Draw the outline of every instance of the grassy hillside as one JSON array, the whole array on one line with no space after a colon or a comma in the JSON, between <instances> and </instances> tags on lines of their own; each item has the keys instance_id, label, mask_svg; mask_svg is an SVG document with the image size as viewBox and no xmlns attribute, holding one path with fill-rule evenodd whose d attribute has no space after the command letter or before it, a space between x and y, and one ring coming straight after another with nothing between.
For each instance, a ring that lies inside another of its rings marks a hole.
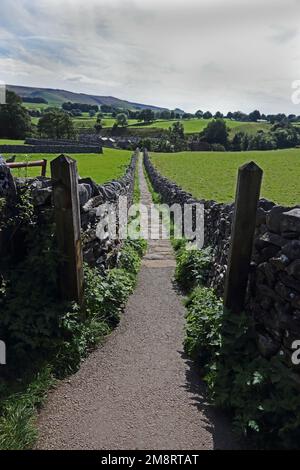
<instances>
[{"instance_id":1,"label":"grassy hillside","mask_svg":"<svg viewBox=\"0 0 300 470\"><path fill-rule=\"evenodd\" d=\"M212 199L221 202L229 202L234 200L237 173L239 166L246 162L253 160L264 170L264 175L262 189L262 196L281 204L289 205L300 204L300 149L289 149L285 150L265 151L235 152L185 152L170 154L151 154L151 159L160 172L175 182L198 198Z\"/></svg>"},{"instance_id":2,"label":"grassy hillside","mask_svg":"<svg viewBox=\"0 0 300 470\"><path fill-rule=\"evenodd\" d=\"M98 105L105 104L126 109L152 109L155 111L163 111L165 108L158 107L151 105L136 103L109 96L101 96L70 92L71 91L43 88L25 87L23 86L7 85L7 89L15 92L20 96L41 97L47 100L50 106L61 106L62 103L67 101L85 104Z\"/></svg>"},{"instance_id":3,"label":"grassy hillside","mask_svg":"<svg viewBox=\"0 0 300 470\"><path fill-rule=\"evenodd\" d=\"M77 162L79 175L82 177L92 177L97 183L101 184L110 180L118 178L122 176L131 159L132 152L127 151L103 148L103 154L81 154L71 155ZM50 161L56 158L56 155L50 154L31 154L27 155L18 155L16 161L32 161L36 160L47 159L49 163L47 165L47 176L50 176ZM18 177L30 177L40 175L42 169L38 168L18 169L13 170L14 175ZM3 155L7 157L12 155Z\"/></svg>"}]
</instances>

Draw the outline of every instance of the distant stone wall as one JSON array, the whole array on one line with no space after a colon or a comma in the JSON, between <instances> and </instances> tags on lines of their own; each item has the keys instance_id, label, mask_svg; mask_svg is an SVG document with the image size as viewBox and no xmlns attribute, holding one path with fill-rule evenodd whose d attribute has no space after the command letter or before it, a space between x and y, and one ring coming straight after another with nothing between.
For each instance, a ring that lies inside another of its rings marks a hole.
<instances>
[{"instance_id":1,"label":"distant stone wall","mask_svg":"<svg viewBox=\"0 0 300 470\"><path fill-rule=\"evenodd\" d=\"M25 140L25 144L30 145L39 145L43 146L56 145L60 146L63 145L78 145L80 142L78 140L66 139L48 139L28 138Z\"/></svg>"},{"instance_id":2,"label":"distant stone wall","mask_svg":"<svg viewBox=\"0 0 300 470\"><path fill-rule=\"evenodd\" d=\"M283 207L264 199L260 199L257 212L256 230L247 298L247 311L254 317L257 336L257 342L260 353L268 359L279 352L285 356L290 367L291 365L291 345L294 339L300 339L300 206L290 207ZM208 284L216 289L219 294L223 294L234 208L234 204L222 204L211 201L201 200L205 208L205 246L211 246L213 262ZM159 174L151 162L147 152L144 153L144 160L146 169L154 189L161 195L164 202L170 204L177 203L181 204L196 202L192 195L184 191L174 183Z\"/></svg>"},{"instance_id":3,"label":"distant stone wall","mask_svg":"<svg viewBox=\"0 0 300 470\"><path fill-rule=\"evenodd\" d=\"M45 145L0 145L0 153L5 154L32 154L37 153L56 154L67 153L71 154L82 153L91 153L98 154L102 153L102 145L86 145L76 143L76 145L67 145L63 144L57 145L53 145L49 144Z\"/></svg>"}]
</instances>

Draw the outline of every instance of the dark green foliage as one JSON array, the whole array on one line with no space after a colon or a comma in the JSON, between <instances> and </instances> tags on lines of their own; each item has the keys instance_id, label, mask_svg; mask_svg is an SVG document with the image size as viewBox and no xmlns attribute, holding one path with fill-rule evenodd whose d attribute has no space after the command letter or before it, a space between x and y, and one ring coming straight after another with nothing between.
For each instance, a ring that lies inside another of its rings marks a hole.
<instances>
[{"instance_id":1,"label":"dark green foliage","mask_svg":"<svg viewBox=\"0 0 300 470\"><path fill-rule=\"evenodd\" d=\"M184 347L187 354L198 362L202 367L214 360L215 350L221 346L221 334L220 334L222 318L222 302L216 298L213 289L198 287L192 291L185 304L187 309L186 322L186 335L184 343Z\"/></svg>"},{"instance_id":2,"label":"dark green foliage","mask_svg":"<svg viewBox=\"0 0 300 470\"><path fill-rule=\"evenodd\" d=\"M228 129L224 120L220 118L216 119L213 119L202 132L200 135L201 139L211 144L220 144L226 148L228 144Z\"/></svg>"},{"instance_id":3,"label":"dark green foliage","mask_svg":"<svg viewBox=\"0 0 300 470\"><path fill-rule=\"evenodd\" d=\"M187 144L184 133L184 127L182 123L178 121L178 122L173 123L171 127L169 129L169 136L168 136L171 146L171 150L175 152L179 152L187 149Z\"/></svg>"},{"instance_id":4,"label":"dark green foliage","mask_svg":"<svg viewBox=\"0 0 300 470\"><path fill-rule=\"evenodd\" d=\"M130 241L125 241L124 245L119 258L118 265L119 267L127 270L130 274L135 275L137 274L139 269L140 263L140 259L139 255L135 249L134 244Z\"/></svg>"},{"instance_id":5,"label":"dark green foliage","mask_svg":"<svg viewBox=\"0 0 300 470\"><path fill-rule=\"evenodd\" d=\"M258 351L251 318L245 314L234 315L225 311L220 331L222 338L222 346L215 349L215 361L210 364L210 370L206 378L211 389L214 400L217 405L233 411L235 430L240 434L252 438L254 443L260 447L275 448L298 448L300 436L300 403L299 388L292 378L290 371L283 363L283 359L279 354L269 360L262 357Z\"/></svg>"},{"instance_id":6,"label":"dark green foliage","mask_svg":"<svg viewBox=\"0 0 300 470\"><path fill-rule=\"evenodd\" d=\"M123 269L113 269L108 271L104 276L100 274L96 268L89 268L86 264L84 269L85 279L85 303L81 312L76 304L71 305L67 312L62 315L59 321L60 336L61 340L57 342L54 358L54 368L56 376L60 377L76 371L80 365L82 359L86 357L89 351L99 343L103 337L109 333L119 322L121 313L129 296L132 292L135 284L135 278L132 274Z\"/></svg>"},{"instance_id":7,"label":"dark green foliage","mask_svg":"<svg viewBox=\"0 0 300 470\"><path fill-rule=\"evenodd\" d=\"M138 119L139 121L143 121L146 123L148 123L154 121L155 117L154 111L150 109L143 109L138 115Z\"/></svg>"},{"instance_id":8,"label":"dark green foliage","mask_svg":"<svg viewBox=\"0 0 300 470\"><path fill-rule=\"evenodd\" d=\"M251 438L252 445L264 448L299 448L300 432L300 402L299 387L293 378L290 370L283 362L283 357L279 354L269 360L262 357L258 352L254 327L250 316L244 313L234 314L222 310L222 303L210 288L196 287L186 301L186 335L184 343L185 350L189 356L196 360L204 371L204 377L208 385L212 400L217 406L227 409L232 413L234 428L238 434ZM206 277L201 262L198 266L199 272L194 278ZM178 280L186 282L183 274Z\"/></svg>"},{"instance_id":9,"label":"dark green foliage","mask_svg":"<svg viewBox=\"0 0 300 470\"><path fill-rule=\"evenodd\" d=\"M117 125L122 126L120 127L124 127L128 125L127 115L124 113L118 113L116 117L116 121Z\"/></svg>"},{"instance_id":10,"label":"dark green foliage","mask_svg":"<svg viewBox=\"0 0 300 470\"><path fill-rule=\"evenodd\" d=\"M260 131L255 134L256 135L250 136L242 132L236 133L230 144L231 149L235 151L252 150L271 150L285 148L290 148L294 147L300 143L300 133L296 126L293 126L288 120L284 120L274 125L269 132Z\"/></svg>"},{"instance_id":11,"label":"dark green foliage","mask_svg":"<svg viewBox=\"0 0 300 470\"><path fill-rule=\"evenodd\" d=\"M177 264L175 275L176 281L180 284L183 289L187 291L191 291L194 287L202 285L206 283L209 268L211 263L210 253L209 249L202 250L192 249L188 250L184 245L176 254Z\"/></svg>"},{"instance_id":12,"label":"dark green foliage","mask_svg":"<svg viewBox=\"0 0 300 470\"><path fill-rule=\"evenodd\" d=\"M226 149L223 145L216 143L215 144L211 144L211 149L212 151L221 152L225 152L226 150Z\"/></svg>"},{"instance_id":13,"label":"dark green foliage","mask_svg":"<svg viewBox=\"0 0 300 470\"><path fill-rule=\"evenodd\" d=\"M48 138L57 139L67 138L68 139L74 137L74 127L72 119L69 114L64 111L60 110L56 108L49 108L40 119L38 123L38 130L41 136L44 136Z\"/></svg>"},{"instance_id":14,"label":"dark green foliage","mask_svg":"<svg viewBox=\"0 0 300 470\"><path fill-rule=\"evenodd\" d=\"M27 110L22 105L22 101L14 92L8 91L6 93L6 104L0 106L0 138L19 139L23 139L30 133L31 129L31 119L29 114Z\"/></svg>"},{"instance_id":15,"label":"dark green foliage","mask_svg":"<svg viewBox=\"0 0 300 470\"><path fill-rule=\"evenodd\" d=\"M248 119L253 122L257 122L257 120L261 119L261 115L259 110L254 110L253 112L249 113Z\"/></svg>"},{"instance_id":16,"label":"dark green foliage","mask_svg":"<svg viewBox=\"0 0 300 470\"><path fill-rule=\"evenodd\" d=\"M42 371L38 373L27 387L25 392L16 391L10 395L9 389L2 385L2 390L0 387L0 398L8 394L9 396L4 400L0 402L0 450L24 450L32 447L37 437L37 431L34 417L35 409L40 407L44 401L49 390L55 383L50 367L44 367Z\"/></svg>"},{"instance_id":17,"label":"dark green foliage","mask_svg":"<svg viewBox=\"0 0 300 470\"><path fill-rule=\"evenodd\" d=\"M129 240L125 242L120 257L120 267L101 273L95 268L84 266L85 280L85 302L81 309L77 304L59 302L56 286L56 277L57 261L60 257L55 252L54 236L51 223L44 225L35 225L35 216L30 209L30 202L26 201L28 205L26 218L28 250L24 259L13 269L6 267L5 276L0 283L1 308L0 327L0 337L7 341L9 362L5 370L5 375L0 385L0 449L26 449L32 447L36 437L36 432L34 416L36 408L43 402L56 377L62 378L78 369L82 360L118 323L126 302L134 287L141 256L145 249L145 240Z\"/></svg>"}]
</instances>

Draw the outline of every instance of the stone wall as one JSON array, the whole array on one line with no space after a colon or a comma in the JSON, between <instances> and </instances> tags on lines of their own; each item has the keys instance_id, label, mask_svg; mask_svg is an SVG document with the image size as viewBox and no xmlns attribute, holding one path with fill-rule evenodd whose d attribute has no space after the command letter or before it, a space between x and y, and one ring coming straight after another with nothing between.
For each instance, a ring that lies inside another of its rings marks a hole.
<instances>
[{"instance_id":1,"label":"stone wall","mask_svg":"<svg viewBox=\"0 0 300 470\"><path fill-rule=\"evenodd\" d=\"M102 153L102 145L81 144L69 145L64 144L54 145L50 144L34 145L0 145L0 153L7 154L31 154L38 153L55 154L68 153L72 154L79 153L92 153L97 154Z\"/></svg>"},{"instance_id":2,"label":"stone wall","mask_svg":"<svg viewBox=\"0 0 300 470\"><path fill-rule=\"evenodd\" d=\"M137 152L132 157L131 161L123 177L117 180L114 180L101 185L96 184L91 178L85 178L79 179L78 184L81 215L81 220L84 260L91 265L103 268L115 266L121 242L118 238L116 239L109 236L104 240L98 238L96 232L97 224L107 216L109 212L117 212L119 196L127 196L129 206L133 201L135 171L137 160ZM28 187L31 193L36 211L42 214L46 210L51 211L52 205L52 182L50 178L40 177L28 179L22 178L15 178L16 188ZM106 203L112 203L103 211L99 212L99 207Z\"/></svg>"},{"instance_id":3,"label":"stone wall","mask_svg":"<svg viewBox=\"0 0 300 470\"><path fill-rule=\"evenodd\" d=\"M300 339L300 206L290 207L283 207L264 199L260 199L257 212L256 229L247 298L247 311L254 317L259 351L265 357L269 358L280 352L285 355L287 361L291 367L291 345L294 339ZM208 284L216 289L219 294L223 294L234 208L234 204L222 204L211 201L201 200L205 208L205 246L211 246L213 262L209 277ZM178 203L180 204L196 202L192 195L184 191L174 183L159 174L152 164L146 151L144 155L145 167L155 191L161 194L163 201L168 204Z\"/></svg>"}]
</instances>

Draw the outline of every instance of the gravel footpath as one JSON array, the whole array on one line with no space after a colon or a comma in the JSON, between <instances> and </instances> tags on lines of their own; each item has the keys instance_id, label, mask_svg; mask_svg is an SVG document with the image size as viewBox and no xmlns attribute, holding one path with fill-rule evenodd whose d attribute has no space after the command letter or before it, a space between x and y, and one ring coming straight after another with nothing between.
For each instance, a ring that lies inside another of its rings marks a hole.
<instances>
[{"instance_id":1,"label":"gravel footpath","mask_svg":"<svg viewBox=\"0 0 300 470\"><path fill-rule=\"evenodd\" d=\"M62 381L50 395L47 403L41 412L38 420L39 432L38 449L106 449L110 450L125 449L173 449L177 450L224 449L237 448L226 419L207 405L204 395L204 388L192 363L185 358L182 346L185 311L180 296L176 293L172 281L175 263L169 242L152 240L139 275L137 287L129 301L119 326L106 340L104 344L91 354L77 373L67 380ZM143 202L149 205L151 198L140 165L140 182Z\"/></svg>"}]
</instances>

